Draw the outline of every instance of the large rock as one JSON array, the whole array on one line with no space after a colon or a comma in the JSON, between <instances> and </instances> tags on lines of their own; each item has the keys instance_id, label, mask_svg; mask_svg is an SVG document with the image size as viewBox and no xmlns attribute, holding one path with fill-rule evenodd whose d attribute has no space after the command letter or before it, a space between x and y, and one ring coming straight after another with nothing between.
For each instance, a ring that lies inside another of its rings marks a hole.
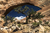
<instances>
[{"instance_id":1,"label":"large rock","mask_svg":"<svg viewBox=\"0 0 50 33\"><path fill-rule=\"evenodd\" d=\"M43 10L44 7L47 8L47 6L49 6L50 5L50 0L0 0L0 14L4 14L4 15L7 15L13 9L16 7L21 5L22 6L27 4L36 6L42 9L41 10ZM48 7L49 9L50 7ZM46 9L44 9L46 11ZM47 10L49 10L47 9Z\"/></svg>"},{"instance_id":2,"label":"large rock","mask_svg":"<svg viewBox=\"0 0 50 33\"><path fill-rule=\"evenodd\" d=\"M0 30L0 33L8 33L8 31L6 30Z\"/></svg>"},{"instance_id":3,"label":"large rock","mask_svg":"<svg viewBox=\"0 0 50 33\"><path fill-rule=\"evenodd\" d=\"M49 15L50 18L50 0L0 0L0 17L5 16L12 10L16 7L21 6L28 4L29 5L33 5L38 7L42 9L37 11L40 12L42 12L40 13L46 16L46 20Z\"/></svg>"}]
</instances>

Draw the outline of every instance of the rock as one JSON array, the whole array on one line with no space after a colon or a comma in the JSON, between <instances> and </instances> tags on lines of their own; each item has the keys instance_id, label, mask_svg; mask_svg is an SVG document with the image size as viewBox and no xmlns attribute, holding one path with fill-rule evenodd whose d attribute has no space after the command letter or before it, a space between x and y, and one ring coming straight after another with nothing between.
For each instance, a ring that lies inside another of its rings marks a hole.
<instances>
[{"instance_id":1,"label":"rock","mask_svg":"<svg viewBox=\"0 0 50 33\"><path fill-rule=\"evenodd\" d=\"M3 30L3 28L0 28L0 30Z\"/></svg>"},{"instance_id":2,"label":"rock","mask_svg":"<svg viewBox=\"0 0 50 33\"><path fill-rule=\"evenodd\" d=\"M12 30L16 29L16 26L12 26L11 28Z\"/></svg>"},{"instance_id":3,"label":"rock","mask_svg":"<svg viewBox=\"0 0 50 33\"><path fill-rule=\"evenodd\" d=\"M6 30L2 30L6 33L8 33L8 31Z\"/></svg>"},{"instance_id":4,"label":"rock","mask_svg":"<svg viewBox=\"0 0 50 33\"><path fill-rule=\"evenodd\" d=\"M8 0L7 2L6 0L2 1L2 0L0 0L0 2L1 3L0 6L2 6L0 8L1 17L2 15L7 15L11 10L18 6L17 5L20 5L21 6L21 5L31 4L36 6L42 9L41 10L39 10L41 12L42 11L43 12L43 11L47 11L50 8L50 0ZM25 3L23 4L23 3ZM3 3L2 3L3 2ZM15 5L16 5L16 6ZM46 14L45 15L46 15Z\"/></svg>"},{"instance_id":5,"label":"rock","mask_svg":"<svg viewBox=\"0 0 50 33\"><path fill-rule=\"evenodd\" d=\"M0 30L0 33L8 33L8 31L4 29L2 30Z\"/></svg>"},{"instance_id":6,"label":"rock","mask_svg":"<svg viewBox=\"0 0 50 33\"><path fill-rule=\"evenodd\" d=\"M9 28L5 26L4 29L5 29Z\"/></svg>"},{"instance_id":7,"label":"rock","mask_svg":"<svg viewBox=\"0 0 50 33\"><path fill-rule=\"evenodd\" d=\"M37 19L34 20L37 22L39 22L39 20Z\"/></svg>"},{"instance_id":8,"label":"rock","mask_svg":"<svg viewBox=\"0 0 50 33\"><path fill-rule=\"evenodd\" d=\"M8 29L6 30L10 32L13 30L10 28Z\"/></svg>"}]
</instances>

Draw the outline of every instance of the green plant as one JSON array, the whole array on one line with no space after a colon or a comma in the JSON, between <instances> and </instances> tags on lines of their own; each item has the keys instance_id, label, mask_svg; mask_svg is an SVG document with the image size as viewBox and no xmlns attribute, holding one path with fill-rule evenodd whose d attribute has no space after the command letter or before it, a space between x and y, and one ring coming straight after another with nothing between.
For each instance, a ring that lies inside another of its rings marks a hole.
<instances>
[{"instance_id":1,"label":"green plant","mask_svg":"<svg viewBox=\"0 0 50 33\"><path fill-rule=\"evenodd\" d=\"M3 25L3 26L7 26L8 23L6 21Z\"/></svg>"},{"instance_id":2,"label":"green plant","mask_svg":"<svg viewBox=\"0 0 50 33\"><path fill-rule=\"evenodd\" d=\"M16 24L16 22L13 23Z\"/></svg>"},{"instance_id":3,"label":"green plant","mask_svg":"<svg viewBox=\"0 0 50 33\"><path fill-rule=\"evenodd\" d=\"M36 26L40 25L38 24L40 23L35 22L31 25Z\"/></svg>"},{"instance_id":4,"label":"green plant","mask_svg":"<svg viewBox=\"0 0 50 33\"><path fill-rule=\"evenodd\" d=\"M26 6L23 8L21 7L23 6L17 6L19 7L13 9L16 11L16 12L24 14L26 17L26 23L28 23L28 19L32 18L33 19L40 19L44 17L43 14L42 16L40 12L36 14L36 10L35 12L32 7L30 10L30 8ZM28 16L28 17L27 18L27 16Z\"/></svg>"},{"instance_id":5,"label":"green plant","mask_svg":"<svg viewBox=\"0 0 50 33\"><path fill-rule=\"evenodd\" d=\"M21 27L21 24L19 24L18 27Z\"/></svg>"},{"instance_id":6,"label":"green plant","mask_svg":"<svg viewBox=\"0 0 50 33\"><path fill-rule=\"evenodd\" d=\"M41 24L42 22L40 19L39 23Z\"/></svg>"},{"instance_id":7,"label":"green plant","mask_svg":"<svg viewBox=\"0 0 50 33\"><path fill-rule=\"evenodd\" d=\"M45 24L48 24L50 22L45 22Z\"/></svg>"},{"instance_id":8,"label":"green plant","mask_svg":"<svg viewBox=\"0 0 50 33\"><path fill-rule=\"evenodd\" d=\"M14 18L11 18L11 22L15 21L13 19L16 17L12 17Z\"/></svg>"},{"instance_id":9,"label":"green plant","mask_svg":"<svg viewBox=\"0 0 50 33\"><path fill-rule=\"evenodd\" d=\"M4 18L4 16L1 17Z\"/></svg>"}]
</instances>

